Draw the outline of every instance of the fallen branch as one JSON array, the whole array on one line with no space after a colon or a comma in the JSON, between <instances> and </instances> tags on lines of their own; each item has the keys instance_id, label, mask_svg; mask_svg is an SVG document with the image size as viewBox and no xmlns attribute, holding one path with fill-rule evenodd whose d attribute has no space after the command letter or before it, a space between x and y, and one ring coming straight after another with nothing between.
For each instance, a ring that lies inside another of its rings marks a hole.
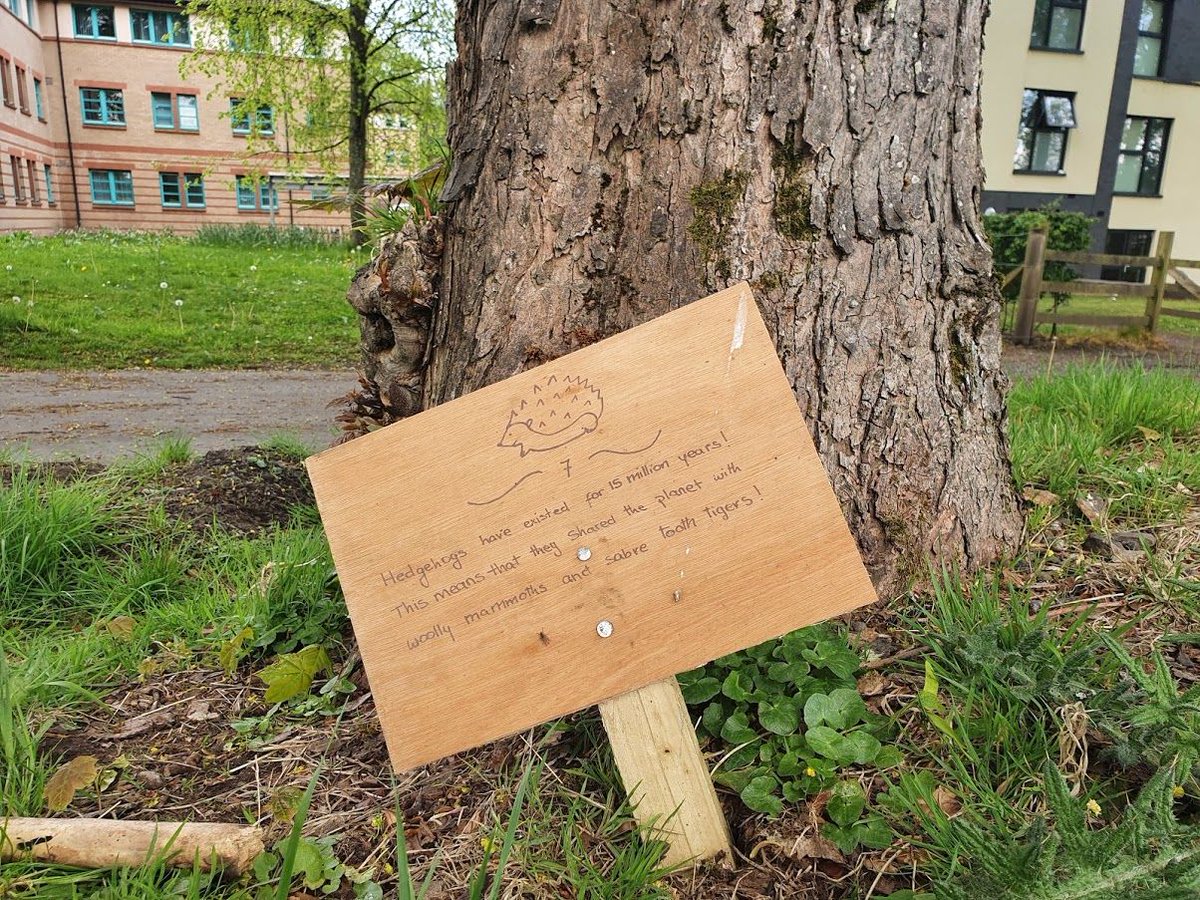
<instances>
[{"instance_id":1,"label":"fallen branch","mask_svg":"<svg viewBox=\"0 0 1200 900\"><path fill-rule=\"evenodd\" d=\"M229 874L242 874L264 848L260 829L232 824L131 821L92 819L9 818L0 820L0 860L29 860L87 868L104 868L114 866L139 866L160 860L172 866L189 867L198 859L201 867L208 871L215 860L217 867Z\"/></svg>"}]
</instances>

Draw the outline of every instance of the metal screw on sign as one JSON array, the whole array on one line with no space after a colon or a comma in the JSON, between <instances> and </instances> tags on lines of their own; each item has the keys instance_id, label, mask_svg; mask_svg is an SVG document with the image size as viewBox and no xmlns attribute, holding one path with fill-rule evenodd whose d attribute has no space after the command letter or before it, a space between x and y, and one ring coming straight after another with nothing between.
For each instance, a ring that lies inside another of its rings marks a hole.
<instances>
[{"instance_id":1,"label":"metal screw on sign","mask_svg":"<svg viewBox=\"0 0 1200 900\"><path fill-rule=\"evenodd\" d=\"M613 624L607 620L601 620L596 627L597 634L602 638L609 638L613 633Z\"/></svg>"},{"instance_id":2,"label":"metal screw on sign","mask_svg":"<svg viewBox=\"0 0 1200 900\"><path fill-rule=\"evenodd\" d=\"M581 561L588 561L591 557L591 550L587 547L581 547L577 552L577 558Z\"/></svg>"}]
</instances>

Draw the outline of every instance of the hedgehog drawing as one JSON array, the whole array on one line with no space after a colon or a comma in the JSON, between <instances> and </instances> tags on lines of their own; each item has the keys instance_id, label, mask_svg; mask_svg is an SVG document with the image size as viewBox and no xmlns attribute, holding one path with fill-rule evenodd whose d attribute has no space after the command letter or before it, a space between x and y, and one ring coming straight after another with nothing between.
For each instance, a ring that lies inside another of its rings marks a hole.
<instances>
[{"instance_id":1,"label":"hedgehog drawing","mask_svg":"<svg viewBox=\"0 0 1200 900\"><path fill-rule=\"evenodd\" d=\"M551 375L534 385L530 394L513 410L498 446L519 448L521 457L533 452L543 452L559 448L596 430L603 412L603 397L584 377Z\"/></svg>"}]
</instances>

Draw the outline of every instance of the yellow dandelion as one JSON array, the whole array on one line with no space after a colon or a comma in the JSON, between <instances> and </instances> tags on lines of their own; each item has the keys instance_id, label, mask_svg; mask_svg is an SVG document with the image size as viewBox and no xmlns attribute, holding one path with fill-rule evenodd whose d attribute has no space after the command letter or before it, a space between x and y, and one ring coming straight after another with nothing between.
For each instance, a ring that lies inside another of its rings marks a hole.
<instances>
[{"instance_id":1,"label":"yellow dandelion","mask_svg":"<svg viewBox=\"0 0 1200 900\"><path fill-rule=\"evenodd\" d=\"M809 777L815 777L817 773L815 769L811 766L807 766L805 770L805 775Z\"/></svg>"},{"instance_id":2,"label":"yellow dandelion","mask_svg":"<svg viewBox=\"0 0 1200 900\"><path fill-rule=\"evenodd\" d=\"M486 853L491 853L493 850L495 845L493 840L488 835L481 838L480 842L483 849Z\"/></svg>"},{"instance_id":3,"label":"yellow dandelion","mask_svg":"<svg viewBox=\"0 0 1200 900\"><path fill-rule=\"evenodd\" d=\"M87 271L88 266L84 265L82 266L81 267L81 271Z\"/></svg>"},{"instance_id":4,"label":"yellow dandelion","mask_svg":"<svg viewBox=\"0 0 1200 900\"><path fill-rule=\"evenodd\" d=\"M1175 785L1172 790L1172 795L1175 799L1179 799L1185 797L1185 788L1181 785Z\"/></svg>"},{"instance_id":5,"label":"yellow dandelion","mask_svg":"<svg viewBox=\"0 0 1200 900\"><path fill-rule=\"evenodd\" d=\"M1086 808L1089 813L1096 816L1100 815L1102 810L1100 804L1094 799L1089 799L1086 805Z\"/></svg>"}]
</instances>

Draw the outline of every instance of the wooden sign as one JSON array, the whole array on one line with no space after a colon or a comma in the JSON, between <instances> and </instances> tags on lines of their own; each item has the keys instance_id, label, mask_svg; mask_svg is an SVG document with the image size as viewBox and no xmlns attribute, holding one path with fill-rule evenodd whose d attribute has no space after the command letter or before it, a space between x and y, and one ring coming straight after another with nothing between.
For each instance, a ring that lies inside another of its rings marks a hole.
<instances>
[{"instance_id":1,"label":"wooden sign","mask_svg":"<svg viewBox=\"0 0 1200 900\"><path fill-rule=\"evenodd\" d=\"M749 289L742 284L619 335L308 459L308 466L393 764L405 770L657 682L723 655L873 601L873 590Z\"/></svg>"}]
</instances>

